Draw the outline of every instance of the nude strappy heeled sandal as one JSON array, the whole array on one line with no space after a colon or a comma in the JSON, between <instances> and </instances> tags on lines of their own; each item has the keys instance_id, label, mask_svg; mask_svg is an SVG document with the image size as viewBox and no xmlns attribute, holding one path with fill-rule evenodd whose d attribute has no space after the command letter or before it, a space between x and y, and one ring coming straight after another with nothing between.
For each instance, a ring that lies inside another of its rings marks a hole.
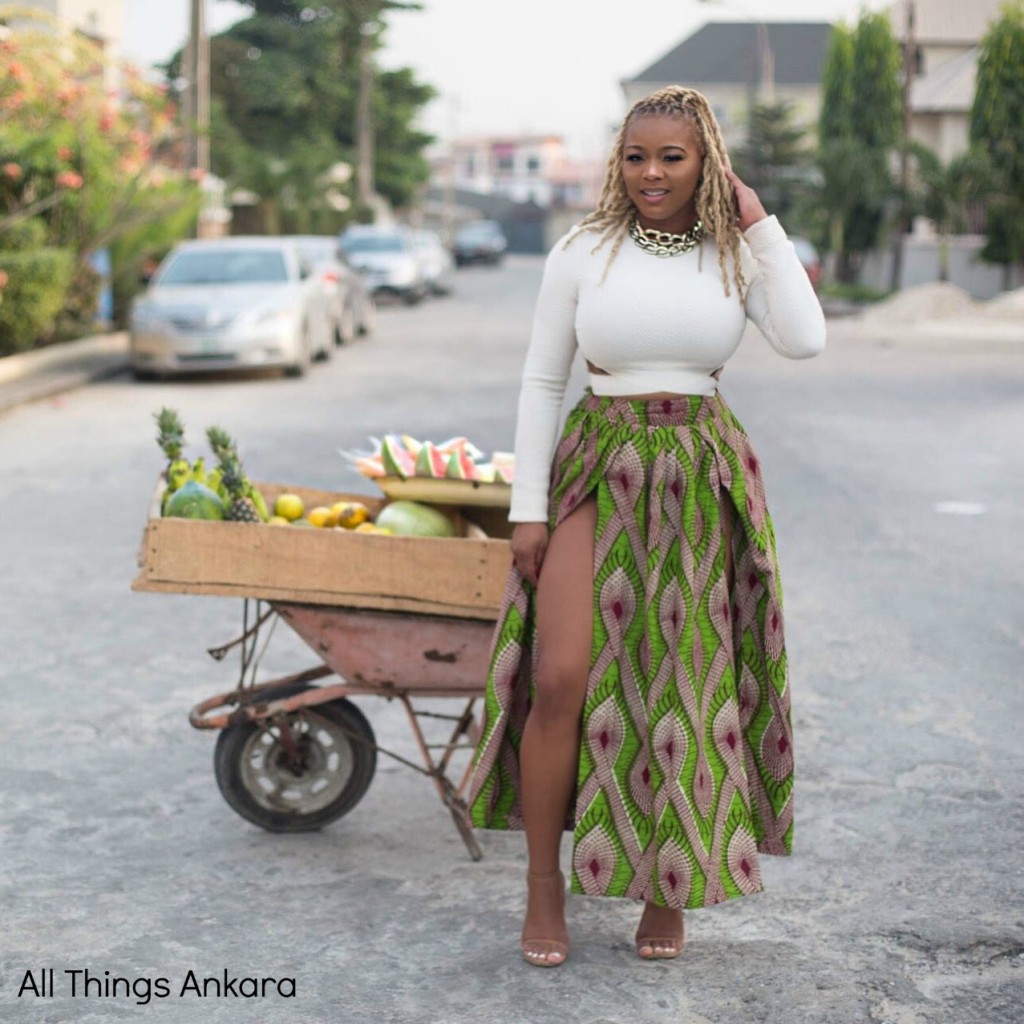
<instances>
[{"instance_id":1,"label":"nude strappy heeled sandal","mask_svg":"<svg viewBox=\"0 0 1024 1024\"><path fill-rule=\"evenodd\" d=\"M544 967L558 967L566 961L569 951L569 944L567 940L544 937L528 937L525 933L525 924L521 939L522 954L525 960L533 966ZM564 912L565 892L564 876L560 870L541 873L527 872L527 886L533 888L546 886L556 891L562 909ZM548 959L553 953L561 958L554 960Z\"/></svg>"}]
</instances>

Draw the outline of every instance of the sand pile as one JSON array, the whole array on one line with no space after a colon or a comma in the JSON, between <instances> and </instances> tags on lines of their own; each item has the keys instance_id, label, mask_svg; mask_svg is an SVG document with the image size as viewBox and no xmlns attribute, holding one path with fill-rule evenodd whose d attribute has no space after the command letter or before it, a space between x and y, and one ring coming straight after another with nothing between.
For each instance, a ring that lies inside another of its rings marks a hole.
<instances>
[{"instance_id":1,"label":"sand pile","mask_svg":"<svg viewBox=\"0 0 1024 1024\"><path fill-rule=\"evenodd\" d=\"M863 313L861 319L866 324L883 323L887 324L898 323L911 324L926 321L975 316L979 306L966 290L948 283L934 282L906 289L872 306Z\"/></svg>"},{"instance_id":2,"label":"sand pile","mask_svg":"<svg viewBox=\"0 0 1024 1024\"><path fill-rule=\"evenodd\" d=\"M987 319L1010 320L1016 320L1020 321L1024 330L1024 287L1006 292L977 306L977 312Z\"/></svg>"}]
</instances>

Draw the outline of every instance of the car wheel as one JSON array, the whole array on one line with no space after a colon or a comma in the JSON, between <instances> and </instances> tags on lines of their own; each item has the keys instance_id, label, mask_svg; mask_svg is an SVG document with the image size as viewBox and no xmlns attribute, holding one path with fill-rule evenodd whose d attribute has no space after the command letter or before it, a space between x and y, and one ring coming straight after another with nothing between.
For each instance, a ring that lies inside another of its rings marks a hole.
<instances>
[{"instance_id":1,"label":"car wheel","mask_svg":"<svg viewBox=\"0 0 1024 1024\"><path fill-rule=\"evenodd\" d=\"M356 333L355 315L351 305L346 305L343 310L341 319L335 330L335 342L337 346L350 344L354 340Z\"/></svg>"},{"instance_id":2,"label":"car wheel","mask_svg":"<svg viewBox=\"0 0 1024 1024\"><path fill-rule=\"evenodd\" d=\"M133 366L130 371L133 379L137 382L151 382L156 380L158 375L154 371Z\"/></svg>"},{"instance_id":3,"label":"car wheel","mask_svg":"<svg viewBox=\"0 0 1024 1024\"><path fill-rule=\"evenodd\" d=\"M303 326L300 342L300 348L296 361L286 367L286 375L292 377L303 377L308 371L312 362L312 350L308 324Z\"/></svg>"},{"instance_id":4,"label":"car wheel","mask_svg":"<svg viewBox=\"0 0 1024 1024\"><path fill-rule=\"evenodd\" d=\"M358 328L358 333L363 336L371 334L375 330L376 324L376 304L373 298L368 295L362 307L362 318Z\"/></svg>"},{"instance_id":5,"label":"car wheel","mask_svg":"<svg viewBox=\"0 0 1024 1024\"><path fill-rule=\"evenodd\" d=\"M402 298L405 304L411 306L419 304L425 298L425 291L421 289L417 289L405 293Z\"/></svg>"}]
</instances>

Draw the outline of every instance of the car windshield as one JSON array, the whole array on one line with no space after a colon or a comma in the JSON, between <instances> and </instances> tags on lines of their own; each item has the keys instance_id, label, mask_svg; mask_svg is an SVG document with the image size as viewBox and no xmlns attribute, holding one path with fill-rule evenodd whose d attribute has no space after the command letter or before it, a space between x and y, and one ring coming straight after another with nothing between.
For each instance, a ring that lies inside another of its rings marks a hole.
<instances>
[{"instance_id":1,"label":"car windshield","mask_svg":"<svg viewBox=\"0 0 1024 1024\"><path fill-rule=\"evenodd\" d=\"M336 256L335 247L333 241L329 240L324 243L301 243L299 246L299 251L302 257L311 263L318 264L331 261Z\"/></svg>"},{"instance_id":2,"label":"car windshield","mask_svg":"<svg viewBox=\"0 0 1024 1024\"><path fill-rule=\"evenodd\" d=\"M499 229L494 226L484 225L476 225L463 228L459 232L459 236L463 238L473 239L482 238L493 238L498 237L500 233Z\"/></svg>"},{"instance_id":3,"label":"car windshield","mask_svg":"<svg viewBox=\"0 0 1024 1024\"><path fill-rule=\"evenodd\" d=\"M373 234L368 234L340 238L341 248L350 253L401 252L405 249L401 237L397 235Z\"/></svg>"},{"instance_id":4,"label":"car windshield","mask_svg":"<svg viewBox=\"0 0 1024 1024\"><path fill-rule=\"evenodd\" d=\"M183 252L176 256L160 276L157 283L161 285L189 285L267 283L287 282L290 278L283 252L264 249L217 249L215 250Z\"/></svg>"}]
</instances>

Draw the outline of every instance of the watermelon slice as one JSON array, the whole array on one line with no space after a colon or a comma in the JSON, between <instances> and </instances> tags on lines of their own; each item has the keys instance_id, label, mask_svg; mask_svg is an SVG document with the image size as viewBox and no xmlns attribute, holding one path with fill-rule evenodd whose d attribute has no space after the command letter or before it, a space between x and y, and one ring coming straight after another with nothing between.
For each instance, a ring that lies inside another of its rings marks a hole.
<instances>
[{"instance_id":1,"label":"watermelon slice","mask_svg":"<svg viewBox=\"0 0 1024 1024\"><path fill-rule=\"evenodd\" d=\"M511 484L514 478L514 453L495 451L492 456L492 462L495 473L494 480Z\"/></svg>"},{"instance_id":2,"label":"watermelon slice","mask_svg":"<svg viewBox=\"0 0 1024 1024\"><path fill-rule=\"evenodd\" d=\"M415 475L421 477L444 478L446 473L448 459L429 441L425 441L419 448L415 463Z\"/></svg>"},{"instance_id":3,"label":"watermelon slice","mask_svg":"<svg viewBox=\"0 0 1024 1024\"><path fill-rule=\"evenodd\" d=\"M463 450L453 450L448 457L445 476L450 479L457 479L470 480L475 479L475 464Z\"/></svg>"},{"instance_id":4,"label":"watermelon slice","mask_svg":"<svg viewBox=\"0 0 1024 1024\"><path fill-rule=\"evenodd\" d=\"M415 475L415 459L406 449L399 438L389 434L382 441L380 454L385 475L407 479Z\"/></svg>"},{"instance_id":5,"label":"watermelon slice","mask_svg":"<svg viewBox=\"0 0 1024 1024\"><path fill-rule=\"evenodd\" d=\"M483 453L464 436L457 436L440 443L436 446L441 452L447 456L456 451L463 452L473 461L483 458Z\"/></svg>"},{"instance_id":6,"label":"watermelon slice","mask_svg":"<svg viewBox=\"0 0 1024 1024\"><path fill-rule=\"evenodd\" d=\"M401 441L405 448L413 457L417 456L424 443L408 434L402 434Z\"/></svg>"},{"instance_id":7,"label":"watermelon slice","mask_svg":"<svg viewBox=\"0 0 1024 1024\"><path fill-rule=\"evenodd\" d=\"M364 456L355 458L355 467L365 476L371 478L384 477L385 471L380 456L376 455Z\"/></svg>"},{"instance_id":8,"label":"watermelon slice","mask_svg":"<svg viewBox=\"0 0 1024 1024\"><path fill-rule=\"evenodd\" d=\"M492 463L476 463L474 469L475 479L481 482L490 483L494 482L495 478L495 469Z\"/></svg>"}]
</instances>

